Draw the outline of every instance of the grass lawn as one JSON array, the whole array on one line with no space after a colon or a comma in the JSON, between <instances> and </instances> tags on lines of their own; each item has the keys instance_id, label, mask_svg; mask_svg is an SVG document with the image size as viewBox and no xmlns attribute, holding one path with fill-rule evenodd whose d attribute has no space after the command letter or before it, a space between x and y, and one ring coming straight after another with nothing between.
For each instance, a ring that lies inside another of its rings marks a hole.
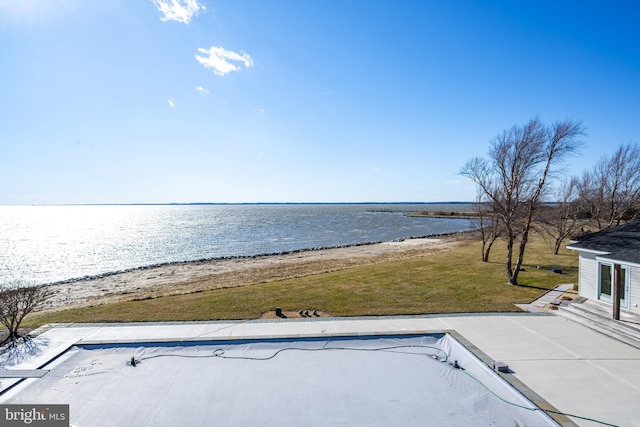
<instances>
[{"instance_id":1,"label":"grass lawn","mask_svg":"<svg viewBox=\"0 0 640 427\"><path fill-rule=\"evenodd\" d=\"M46 323L83 322L183 321L190 320L247 319L258 318L280 306L284 311L297 311L301 309L318 310L338 316L430 314L435 313L500 312L519 311L513 304L529 302L557 284L577 282L577 254L563 248L559 255L552 255L552 244L534 235L527 247L524 269L519 276L520 287L506 284L506 275L504 242L498 241L494 246L490 262L484 264L480 259L480 241L468 239L455 249L372 265L348 268L338 271L291 279L252 284L245 286L88 307L34 315L25 320L27 326L35 327ZM561 275L550 271L550 267L561 267L565 274Z\"/></svg>"}]
</instances>

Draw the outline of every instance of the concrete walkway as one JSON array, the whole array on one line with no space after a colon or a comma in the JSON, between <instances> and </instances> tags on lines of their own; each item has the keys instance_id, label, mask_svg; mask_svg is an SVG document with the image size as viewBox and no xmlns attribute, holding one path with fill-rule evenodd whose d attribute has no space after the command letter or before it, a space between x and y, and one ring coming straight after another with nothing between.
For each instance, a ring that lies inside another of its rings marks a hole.
<instances>
[{"instance_id":1,"label":"concrete walkway","mask_svg":"<svg viewBox=\"0 0 640 427\"><path fill-rule=\"evenodd\" d=\"M544 307L551 304L555 301L560 299L564 293L572 289L574 285L572 284L562 284L557 286L553 289L549 291L534 301L528 304L515 304L520 308L526 311L535 313L544 312Z\"/></svg>"},{"instance_id":2,"label":"concrete walkway","mask_svg":"<svg viewBox=\"0 0 640 427\"><path fill-rule=\"evenodd\" d=\"M38 369L73 345L104 343L137 343L144 342L315 336L358 335L455 331L472 350L476 349L486 363L501 361L507 364L513 373L505 374L516 383L520 382L562 412L581 416L570 418L579 426L599 426L604 425L584 418L602 421L607 425L640 426L640 353L637 349L560 317L551 315L522 313L512 314L389 317L312 319L288 319L268 321L164 323L138 324L58 325L37 336L28 346L3 353L0 357L0 369ZM18 380L1 379L0 390L5 390Z\"/></svg>"}]
</instances>

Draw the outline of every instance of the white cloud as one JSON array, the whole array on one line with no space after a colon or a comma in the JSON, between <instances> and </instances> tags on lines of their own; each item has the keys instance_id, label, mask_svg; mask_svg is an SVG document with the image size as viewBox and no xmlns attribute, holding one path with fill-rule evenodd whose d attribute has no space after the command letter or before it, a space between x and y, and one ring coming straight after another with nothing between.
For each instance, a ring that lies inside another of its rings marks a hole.
<instances>
[{"instance_id":1,"label":"white cloud","mask_svg":"<svg viewBox=\"0 0 640 427\"><path fill-rule=\"evenodd\" d=\"M243 52L239 53L228 50L221 47L212 46L210 49L203 48L199 48L198 51L206 56L195 55L196 60L202 64L206 68L211 68L216 75L223 76L233 71L240 71L242 63L247 68L251 67L255 64L252 59L247 53Z\"/></svg>"},{"instance_id":2,"label":"white cloud","mask_svg":"<svg viewBox=\"0 0 640 427\"><path fill-rule=\"evenodd\" d=\"M210 94L210 92L202 86L197 86L196 89L199 92L206 95Z\"/></svg>"},{"instance_id":3,"label":"white cloud","mask_svg":"<svg viewBox=\"0 0 640 427\"><path fill-rule=\"evenodd\" d=\"M174 107L175 105L175 104L172 98L170 98L169 97L168 102L170 106L170 107Z\"/></svg>"},{"instance_id":4,"label":"white cloud","mask_svg":"<svg viewBox=\"0 0 640 427\"><path fill-rule=\"evenodd\" d=\"M163 15L160 19L163 21L177 21L188 25L192 17L200 11L203 11L207 8L203 5L199 4L197 0L152 0L152 2Z\"/></svg>"}]
</instances>

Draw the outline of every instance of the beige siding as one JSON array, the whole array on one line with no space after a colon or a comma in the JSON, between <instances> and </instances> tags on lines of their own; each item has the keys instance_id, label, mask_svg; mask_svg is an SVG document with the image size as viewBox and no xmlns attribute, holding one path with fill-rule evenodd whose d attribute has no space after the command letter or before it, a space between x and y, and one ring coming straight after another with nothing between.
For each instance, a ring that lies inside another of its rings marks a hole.
<instances>
[{"instance_id":1,"label":"beige siding","mask_svg":"<svg viewBox=\"0 0 640 427\"><path fill-rule=\"evenodd\" d=\"M594 299L598 299L598 263L595 258L595 254L583 253L581 252L579 256L579 295L587 298Z\"/></svg>"}]
</instances>

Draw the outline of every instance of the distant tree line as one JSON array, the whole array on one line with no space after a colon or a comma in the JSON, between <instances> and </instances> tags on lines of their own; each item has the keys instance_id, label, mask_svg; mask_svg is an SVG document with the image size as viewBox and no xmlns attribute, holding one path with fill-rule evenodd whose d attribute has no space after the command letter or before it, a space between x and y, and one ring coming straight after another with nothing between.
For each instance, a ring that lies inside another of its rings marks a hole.
<instances>
[{"instance_id":1,"label":"distant tree line","mask_svg":"<svg viewBox=\"0 0 640 427\"><path fill-rule=\"evenodd\" d=\"M487 263L494 243L499 240L506 243L507 255L505 264L508 282L517 285L529 237L533 231L551 237L554 242L553 250L556 255L565 240L587 229L602 229L638 218L640 214L640 148L635 144L621 145L615 152L603 156L592 169L584 172L582 176L566 177L561 172L561 167L571 156L579 154L583 146L582 137L586 134L582 123L570 120L558 121L548 125L535 118L523 125L516 125L496 137L491 143L487 157L474 157L464 165L460 173L475 182L477 190L475 209L482 240L482 260Z\"/></svg>"}]
</instances>

